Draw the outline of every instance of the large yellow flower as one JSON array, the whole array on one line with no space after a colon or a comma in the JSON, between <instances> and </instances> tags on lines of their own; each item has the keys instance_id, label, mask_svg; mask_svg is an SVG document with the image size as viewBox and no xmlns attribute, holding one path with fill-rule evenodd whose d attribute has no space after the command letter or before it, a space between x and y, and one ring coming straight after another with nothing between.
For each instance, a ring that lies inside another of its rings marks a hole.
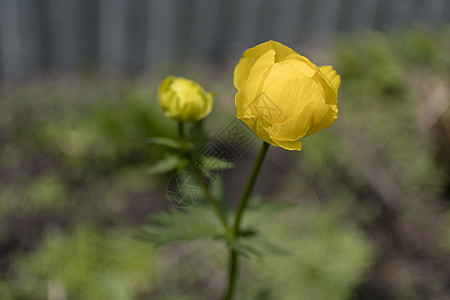
<instances>
[{"instance_id":1,"label":"large yellow flower","mask_svg":"<svg viewBox=\"0 0 450 300\"><path fill-rule=\"evenodd\" d=\"M193 81L182 77L177 77L169 76L159 85L158 94L159 102L165 116L171 118L176 121L189 122L195 122L200 120L205 117L211 112L213 103L212 94L205 91L200 85Z\"/></svg>"},{"instance_id":2,"label":"large yellow flower","mask_svg":"<svg viewBox=\"0 0 450 300\"><path fill-rule=\"evenodd\" d=\"M331 66L318 67L306 58L280 43L273 41L268 41L245 51L234 72L234 85L238 91L235 98L237 117L247 124L256 134L260 138L266 142L290 150L301 150L302 143L300 139L330 126L337 118L337 95L341 80L339 76Z\"/></svg>"}]
</instances>

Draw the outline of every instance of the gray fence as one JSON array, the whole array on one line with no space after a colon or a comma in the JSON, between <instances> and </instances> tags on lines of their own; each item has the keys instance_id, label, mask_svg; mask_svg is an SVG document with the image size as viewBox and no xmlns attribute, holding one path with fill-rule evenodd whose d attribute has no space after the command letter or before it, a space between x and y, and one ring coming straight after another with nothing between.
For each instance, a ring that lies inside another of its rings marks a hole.
<instances>
[{"instance_id":1,"label":"gray fence","mask_svg":"<svg viewBox=\"0 0 450 300\"><path fill-rule=\"evenodd\" d=\"M29 77L44 69L52 69L69 71L95 67L110 72L130 72L152 67L171 60L179 61L190 59L218 60L242 51L255 43L270 39L275 39L289 44L301 42L323 42L332 39L336 31L348 31L369 28L384 30L416 20L426 23L446 22L450 20L450 0L0 0L0 80L12 81Z\"/></svg>"}]
</instances>

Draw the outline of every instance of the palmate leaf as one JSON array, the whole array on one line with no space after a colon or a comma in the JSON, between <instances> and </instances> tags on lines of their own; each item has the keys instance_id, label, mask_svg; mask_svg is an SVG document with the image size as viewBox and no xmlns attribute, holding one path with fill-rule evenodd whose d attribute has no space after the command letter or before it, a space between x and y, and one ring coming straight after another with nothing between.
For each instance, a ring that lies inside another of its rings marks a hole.
<instances>
[{"instance_id":1,"label":"palmate leaf","mask_svg":"<svg viewBox=\"0 0 450 300\"><path fill-rule=\"evenodd\" d=\"M196 155L196 160L202 168L207 169L205 170L215 171L229 169L234 167L233 163L222 159L210 156L202 155Z\"/></svg>"},{"instance_id":2,"label":"palmate leaf","mask_svg":"<svg viewBox=\"0 0 450 300\"><path fill-rule=\"evenodd\" d=\"M223 234L223 229L212 210L207 207L198 205L185 211L174 208L166 212L155 213L150 216L151 221L158 223L156 224L148 225L144 227L144 233L139 236L140 238L157 246L161 246L174 241L189 241L206 238L217 238Z\"/></svg>"},{"instance_id":3,"label":"palmate leaf","mask_svg":"<svg viewBox=\"0 0 450 300\"><path fill-rule=\"evenodd\" d=\"M173 139L162 137L152 137L147 139L147 143L155 145L165 146L166 147L174 149L182 149L183 145L181 142Z\"/></svg>"},{"instance_id":4,"label":"palmate leaf","mask_svg":"<svg viewBox=\"0 0 450 300\"><path fill-rule=\"evenodd\" d=\"M183 158L180 157L175 155L170 155L160 160L148 169L147 168L147 173L150 174L156 174L165 173L175 169L184 163Z\"/></svg>"},{"instance_id":5,"label":"palmate leaf","mask_svg":"<svg viewBox=\"0 0 450 300\"><path fill-rule=\"evenodd\" d=\"M258 258L261 258L273 256L286 255L290 253L281 247L271 242L269 238L263 235L259 232L251 229L246 230L242 231L240 237L234 240L227 240L227 244L230 248L235 250L239 254L247 258L254 256Z\"/></svg>"},{"instance_id":6,"label":"palmate leaf","mask_svg":"<svg viewBox=\"0 0 450 300\"><path fill-rule=\"evenodd\" d=\"M245 213L245 217L243 220L243 228L258 228L259 224L270 222L270 220L279 214L287 210L295 207L295 205L290 203L272 202L261 203L261 196L254 196L250 201L250 205Z\"/></svg>"},{"instance_id":7,"label":"palmate leaf","mask_svg":"<svg viewBox=\"0 0 450 300\"><path fill-rule=\"evenodd\" d=\"M281 203L258 203L259 201L257 203L253 203L248 209L245 214L242 228L239 233L239 237L233 241L227 241L229 246L243 256L248 257L254 256L261 258L271 256L287 255L289 252L271 241L270 237L266 235L258 229L260 224L270 222L276 215L293 207L293 204ZM253 197L253 201L258 200Z\"/></svg>"},{"instance_id":8,"label":"palmate leaf","mask_svg":"<svg viewBox=\"0 0 450 300\"><path fill-rule=\"evenodd\" d=\"M229 169L234 167L233 163L216 157L203 155L198 155L195 157L195 161L205 177L215 180L216 179L216 175L222 170L224 170Z\"/></svg>"},{"instance_id":9,"label":"palmate leaf","mask_svg":"<svg viewBox=\"0 0 450 300\"><path fill-rule=\"evenodd\" d=\"M221 224L212 210L206 206L198 205L190 208L185 211L173 208L166 212L151 214L150 219L154 224L148 225L144 227L144 231L139 238L156 246L160 246L177 241L190 241L208 238L215 240L222 240L229 247L246 258L255 257L259 258L289 254L289 252L272 242L270 238L257 230L257 224L264 220L270 220L273 216L287 208L291 207L291 205L279 204L269 203L271 204L261 204L247 212L245 218L250 222L244 222L244 226L240 231L238 238L233 238L228 234L225 233Z\"/></svg>"}]
</instances>

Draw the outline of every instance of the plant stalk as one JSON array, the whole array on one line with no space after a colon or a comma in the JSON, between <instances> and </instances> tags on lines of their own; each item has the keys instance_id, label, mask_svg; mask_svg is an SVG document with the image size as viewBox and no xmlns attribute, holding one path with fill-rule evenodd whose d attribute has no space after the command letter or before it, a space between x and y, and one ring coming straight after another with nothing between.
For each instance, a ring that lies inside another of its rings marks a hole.
<instances>
[{"instance_id":1,"label":"plant stalk","mask_svg":"<svg viewBox=\"0 0 450 300\"><path fill-rule=\"evenodd\" d=\"M248 200L250 195L253 190L256 180L261 168L268 150L270 144L263 142L255 162L244 192L241 197L239 204L233 229L234 236L237 237L239 233L239 228L242 217L247 205Z\"/></svg>"},{"instance_id":2,"label":"plant stalk","mask_svg":"<svg viewBox=\"0 0 450 300\"><path fill-rule=\"evenodd\" d=\"M248 200L253 190L257 178L263 163L269 147L269 143L263 142L255 162L251 173L244 191L241 197L239 204L233 229L233 238L235 239L239 237L240 224L245 210L247 206ZM233 296L236 284L238 273L238 255L236 251L230 248L229 267L229 279L227 292L224 298L226 300L231 300Z\"/></svg>"},{"instance_id":3,"label":"plant stalk","mask_svg":"<svg viewBox=\"0 0 450 300\"><path fill-rule=\"evenodd\" d=\"M226 232L228 232L228 225L225 217L211 193L208 185L200 169L196 163L194 157L194 155L190 149L186 147L185 151L187 156L188 161L191 168L194 176L201 186L206 196L207 200L217 215ZM183 143L185 142L184 126L184 122L179 121L178 125L178 129L180 138Z\"/></svg>"},{"instance_id":4,"label":"plant stalk","mask_svg":"<svg viewBox=\"0 0 450 300\"><path fill-rule=\"evenodd\" d=\"M231 300L233 296L235 288L236 278L237 280L238 261L237 252L234 250L230 249L229 256L228 274L229 276L228 286L226 294L224 298L224 300Z\"/></svg>"}]
</instances>

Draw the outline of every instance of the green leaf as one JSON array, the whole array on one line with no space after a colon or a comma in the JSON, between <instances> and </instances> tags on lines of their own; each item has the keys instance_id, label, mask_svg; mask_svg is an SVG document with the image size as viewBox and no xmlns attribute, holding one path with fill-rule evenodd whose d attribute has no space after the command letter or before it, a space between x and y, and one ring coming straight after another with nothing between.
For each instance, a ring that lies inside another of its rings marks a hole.
<instances>
[{"instance_id":1,"label":"green leaf","mask_svg":"<svg viewBox=\"0 0 450 300\"><path fill-rule=\"evenodd\" d=\"M264 236L259 232L255 230L251 229L247 229L240 232L240 236L236 239L232 240L227 240L228 246L236 251L241 255L247 258L254 256L258 258L262 258L271 256L275 256L286 255L290 253L281 247L271 242L268 238Z\"/></svg>"},{"instance_id":2,"label":"green leaf","mask_svg":"<svg viewBox=\"0 0 450 300\"><path fill-rule=\"evenodd\" d=\"M256 235L257 233L257 231L253 229L247 229L243 230L240 230L239 235L239 236L247 238L245 237L251 237Z\"/></svg>"},{"instance_id":3,"label":"green leaf","mask_svg":"<svg viewBox=\"0 0 450 300\"><path fill-rule=\"evenodd\" d=\"M235 250L244 257L248 257L255 256L259 258L270 256L276 256L289 254L289 252L270 241L270 240L263 232L256 230L263 224L265 224L271 220L275 219L276 215L285 211L293 207L295 205L284 203L260 203L260 197L255 197L251 199L252 202L245 214L245 218L243 220L243 225L239 233L238 238L234 240L228 238L227 242L228 246Z\"/></svg>"},{"instance_id":4,"label":"green leaf","mask_svg":"<svg viewBox=\"0 0 450 300\"><path fill-rule=\"evenodd\" d=\"M180 172L172 177L168 184L167 196L170 201L177 206L183 208L191 207L204 198L204 192L200 184L192 174L188 172Z\"/></svg>"},{"instance_id":5,"label":"green leaf","mask_svg":"<svg viewBox=\"0 0 450 300\"><path fill-rule=\"evenodd\" d=\"M166 156L166 157L159 161L147 170L147 173L152 174L156 174L165 173L172 170L176 169L178 166L184 164L183 159L179 157L174 155L169 155L171 156Z\"/></svg>"},{"instance_id":6,"label":"green leaf","mask_svg":"<svg viewBox=\"0 0 450 300\"><path fill-rule=\"evenodd\" d=\"M234 167L234 164L228 161L224 160L214 157L202 155L199 155L195 157L201 167L207 170L215 171L220 170L229 169Z\"/></svg>"},{"instance_id":7,"label":"green leaf","mask_svg":"<svg viewBox=\"0 0 450 300\"><path fill-rule=\"evenodd\" d=\"M271 202L261 203L261 197L255 196L250 199L250 205L245 213L245 217L243 221L243 226L248 227L258 227L259 224L266 223L277 215L291 208L295 207L295 205L290 203Z\"/></svg>"},{"instance_id":8,"label":"green leaf","mask_svg":"<svg viewBox=\"0 0 450 300\"><path fill-rule=\"evenodd\" d=\"M164 146L175 149L182 149L184 144L179 141L173 139L162 137L152 137L147 139L147 143L157 145Z\"/></svg>"},{"instance_id":9,"label":"green leaf","mask_svg":"<svg viewBox=\"0 0 450 300\"><path fill-rule=\"evenodd\" d=\"M176 209L172 209L167 212L155 213L150 216L151 221L158 223L156 224L144 226L144 233L138 237L157 246L165 245L165 244L176 241L190 241L198 239L220 237L223 233L223 228L210 208L201 206L197 206L185 211Z\"/></svg>"}]
</instances>

